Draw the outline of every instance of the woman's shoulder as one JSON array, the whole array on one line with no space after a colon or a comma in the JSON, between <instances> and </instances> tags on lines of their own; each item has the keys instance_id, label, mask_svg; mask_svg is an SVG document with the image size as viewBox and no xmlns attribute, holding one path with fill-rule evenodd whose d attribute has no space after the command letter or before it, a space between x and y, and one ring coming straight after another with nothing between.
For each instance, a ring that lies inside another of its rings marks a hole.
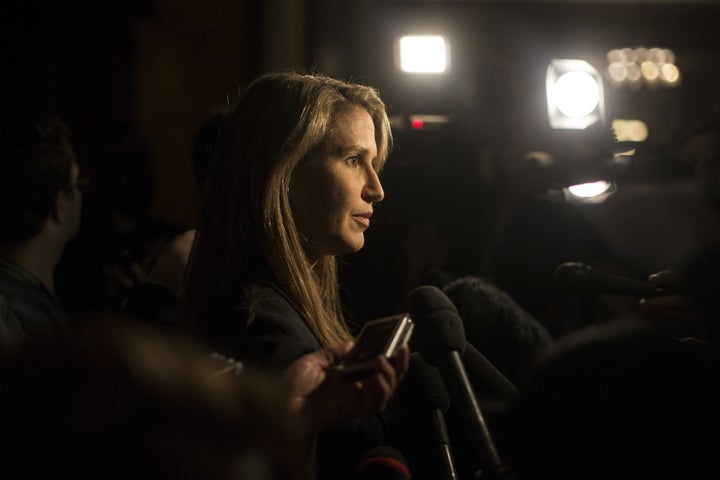
<instances>
[{"instance_id":1,"label":"woman's shoulder","mask_svg":"<svg viewBox=\"0 0 720 480\"><path fill-rule=\"evenodd\" d=\"M267 282L263 282L252 286L252 288L246 290L244 297L242 301L237 308L238 313L247 317L245 322L249 325L260 319L267 321L281 323L279 324L287 323L292 326L301 325L306 328L305 323L293 303L277 284Z\"/></svg>"},{"instance_id":2,"label":"woman's shoulder","mask_svg":"<svg viewBox=\"0 0 720 480\"><path fill-rule=\"evenodd\" d=\"M264 283L256 285L238 305L234 312L231 323L234 331L226 337L224 341L230 341L234 356L246 362L270 368L284 368L300 356L320 349L322 347L291 302L275 284Z\"/></svg>"}]
</instances>

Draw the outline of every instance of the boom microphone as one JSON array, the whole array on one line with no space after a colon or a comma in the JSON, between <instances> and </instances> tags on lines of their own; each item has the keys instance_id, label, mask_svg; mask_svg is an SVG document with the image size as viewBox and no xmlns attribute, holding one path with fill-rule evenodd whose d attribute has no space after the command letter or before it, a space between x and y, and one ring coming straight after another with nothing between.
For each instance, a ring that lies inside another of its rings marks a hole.
<instances>
[{"instance_id":1,"label":"boom microphone","mask_svg":"<svg viewBox=\"0 0 720 480\"><path fill-rule=\"evenodd\" d=\"M562 264L556 269L555 278L558 285L568 291L576 293L604 293L631 296L641 298L649 298L672 294L670 290L656 287L649 282L600 272L585 264L577 262L568 262Z\"/></svg>"},{"instance_id":2,"label":"boom microphone","mask_svg":"<svg viewBox=\"0 0 720 480\"><path fill-rule=\"evenodd\" d=\"M464 424L468 426L467 433L470 446L473 452L473 460L479 463L473 467L483 474L483 478L497 478L505 473L504 469L471 385L462 359L467 343L465 339L463 325L455 306L441 290L433 286L421 286L412 291L407 298L407 310L415 321L415 333L411 342L426 361L437 366L441 373L450 394L451 409L458 413Z\"/></svg>"}]
</instances>

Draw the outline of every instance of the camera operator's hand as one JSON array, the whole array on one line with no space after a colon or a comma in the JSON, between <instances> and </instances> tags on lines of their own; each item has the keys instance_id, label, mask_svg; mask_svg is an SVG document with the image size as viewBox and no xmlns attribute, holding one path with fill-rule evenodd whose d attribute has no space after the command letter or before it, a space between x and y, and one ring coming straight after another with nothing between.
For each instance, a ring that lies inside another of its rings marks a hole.
<instances>
[{"instance_id":1,"label":"camera operator's hand","mask_svg":"<svg viewBox=\"0 0 720 480\"><path fill-rule=\"evenodd\" d=\"M291 410L300 412L305 418L311 431L316 432L355 417L383 411L407 371L409 363L409 350L407 346L403 347L392 361L378 356L374 373L360 380L348 380L338 371L329 367L335 364L347 355L354 344L350 342L343 345L332 346L301 357L288 367L284 375L289 386L289 405Z\"/></svg>"}]
</instances>

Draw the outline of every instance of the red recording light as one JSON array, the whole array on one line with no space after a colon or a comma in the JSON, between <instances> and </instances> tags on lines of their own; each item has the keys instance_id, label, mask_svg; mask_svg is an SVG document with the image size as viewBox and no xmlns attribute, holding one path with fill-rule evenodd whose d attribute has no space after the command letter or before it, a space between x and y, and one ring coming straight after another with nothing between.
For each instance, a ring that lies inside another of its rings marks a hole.
<instances>
[{"instance_id":1,"label":"red recording light","mask_svg":"<svg viewBox=\"0 0 720 480\"><path fill-rule=\"evenodd\" d=\"M423 120L418 119L414 119L411 123L413 129L421 129L424 127L424 123Z\"/></svg>"}]
</instances>

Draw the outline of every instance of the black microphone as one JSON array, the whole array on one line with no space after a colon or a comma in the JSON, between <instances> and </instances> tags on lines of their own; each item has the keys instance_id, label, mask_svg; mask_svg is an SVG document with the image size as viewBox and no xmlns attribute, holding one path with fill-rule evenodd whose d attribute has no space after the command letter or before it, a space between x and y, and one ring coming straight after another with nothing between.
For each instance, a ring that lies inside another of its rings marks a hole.
<instances>
[{"instance_id":1,"label":"black microphone","mask_svg":"<svg viewBox=\"0 0 720 480\"><path fill-rule=\"evenodd\" d=\"M585 264L578 262L566 262L556 268L555 277L557 284L567 291L578 293L602 293L623 295L644 298L649 298L677 293L675 290L657 287L649 282L600 272Z\"/></svg>"},{"instance_id":2,"label":"black microphone","mask_svg":"<svg viewBox=\"0 0 720 480\"><path fill-rule=\"evenodd\" d=\"M372 449L365 454L356 468L354 475L355 480L411 480L411 474L407 464L406 458L398 450L388 446L379 446Z\"/></svg>"},{"instance_id":3,"label":"black microphone","mask_svg":"<svg viewBox=\"0 0 720 480\"><path fill-rule=\"evenodd\" d=\"M414 406L422 411L422 415L429 415L433 439L432 443L438 448L431 454L437 462L432 462L432 466L439 465L439 470L432 478L451 480L457 480L458 477L452 452L450 438L447 428L445 416L450 406L450 398L437 367L431 365L423 360L419 353L411 353L409 368L404 380L406 387L418 394L415 398Z\"/></svg>"},{"instance_id":4,"label":"black microphone","mask_svg":"<svg viewBox=\"0 0 720 480\"><path fill-rule=\"evenodd\" d=\"M519 397L519 390L488 358L468 342L465 346L464 352L462 357L472 383L482 382L493 390L502 401L508 403L513 402Z\"/></svg>"},{"instance_id":5,"label":"black microphone","mask_svg":"<svg viewBox=\"0 0 720 480\"><path fill-rule=\"evenodd\" d=\"M415 331L411 343L424 359L439 368L449 392L451 401L451 409L458 413L464 424L469 427L466 431L473 455L472 461L479 463L472 467L486 478L504 478L505 470L499 456L485 419L480 409L462 359L467 344L464 334L463 324L453 303L441 290L433 286L422 286L412 290L407 299L407 310L415 320Z\"/></svg>"}]
</instances>

